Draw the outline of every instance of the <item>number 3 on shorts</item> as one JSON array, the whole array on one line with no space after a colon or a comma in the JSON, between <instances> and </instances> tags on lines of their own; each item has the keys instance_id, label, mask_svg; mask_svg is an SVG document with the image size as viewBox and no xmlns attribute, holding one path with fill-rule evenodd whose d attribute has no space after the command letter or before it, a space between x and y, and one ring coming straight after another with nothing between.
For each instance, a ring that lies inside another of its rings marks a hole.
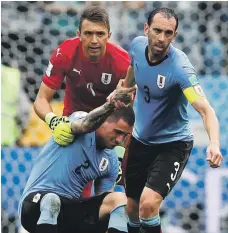
<instances>
[{"instance_id":1,"label":"number 3 on shorts","mask_svg":"<svg viewBox=\"0 0 228 233\"><path fill-rule=\"evenodd\" d=\"M171 180L174 181L176 177L178 171L180 167L180 163L178 162L174 162L175 172L175 174L171 173Z\"/></svg>"},{"instance_id":2,"label":"number 3 on shorts","mask_svg":"<svg viewBox=\"0 0 228 233\"><path fill-rule=\"evenodd\" d=\"M180 163L178 162L174 162L174 167L175 171L174 175L172 172L170 176L172 181L174 181L176 179L177 173L180 167ZM168 188L168 194L170 190L170 184L168 183L166 184Z\"/></svg>"}]
</instances>

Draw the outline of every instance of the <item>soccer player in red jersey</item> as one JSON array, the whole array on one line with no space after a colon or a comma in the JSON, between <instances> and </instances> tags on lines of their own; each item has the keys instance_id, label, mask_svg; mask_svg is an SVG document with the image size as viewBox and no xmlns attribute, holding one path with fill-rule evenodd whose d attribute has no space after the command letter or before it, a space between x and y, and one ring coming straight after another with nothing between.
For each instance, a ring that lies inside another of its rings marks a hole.
<instances>
[{"instance_id":1,"label":"soccer player in red jersey","mask_svg":"<svg viewBox=\"0 0 228 233\"><path fill-rule=\"evenodd\" d=\"M99 7L90 7L81 14L78 37L66 40L54 51L50 59L48 67L44 76L34 104L34 108L38 116L47 123L52 130L55 141L62 146L66 146L71 143L74 139L67 116L76 111L84 111L88 112L106 102L106 98L116 87L120 79L124 79L130 62L130 58L127 52L119 46L108 41L111 35L110 28L109 17L106 11ZM63 117L56 116L51 107L50 102L56 92L62 85L65 78L66 84L64 103ZM91 183L86 192L83 196L90 196Z\"/></svg>"}]
</instances>

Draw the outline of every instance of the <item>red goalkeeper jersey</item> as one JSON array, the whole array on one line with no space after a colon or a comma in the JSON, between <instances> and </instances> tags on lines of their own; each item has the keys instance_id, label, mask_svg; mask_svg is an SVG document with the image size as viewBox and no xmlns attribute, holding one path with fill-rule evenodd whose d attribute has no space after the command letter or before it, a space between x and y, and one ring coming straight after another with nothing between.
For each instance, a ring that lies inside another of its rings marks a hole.
<instances>
[{"instance_id":1,"label":"red goalkeeper jersey","mask_svg":"<svg viewBox=\"0 0 228 233\"><path fill-rule=\"evenodd\" d=\"M130 58L127 52L122 48L114 43L108 42L106 46L106 51L105 55L95 62L91 62L84 54L80 40L78 37L66 40L53 52L46 72L43 78L43 82L49 87L56 90L60 88L63 81L66 80L66 84L63 115L69 116L73 111L84 111L88 112L106 102L106 98L116 87L120 79L125 78L128 67L130 64Z\"/></svg>"}]
</instances>

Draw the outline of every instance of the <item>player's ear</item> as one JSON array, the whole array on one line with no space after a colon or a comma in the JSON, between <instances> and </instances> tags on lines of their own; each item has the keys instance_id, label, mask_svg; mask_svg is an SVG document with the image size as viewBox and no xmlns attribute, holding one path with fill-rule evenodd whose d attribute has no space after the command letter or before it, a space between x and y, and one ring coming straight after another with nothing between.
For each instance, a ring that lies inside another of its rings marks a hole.
<instances>
[{"instance_id":1,"label":"player's ear","mask_svg":"<svg viewBox=\"0 0 228 233\"><path fill-rule=\"evenodd\" d=\"M146 22L144 25L144 33L147 37L148 36L149 26Z\"/></svg>"},{"instance_id":2,"label":"player's ear","mask_svg":"<svg viewBox=\"0 0 228 233\"><path fill-rule=\"evenodd\" d=\"M77 35L80 39L81 40L80 36L81 38L81 34L79 30L77 30Z\"/></svg>"},{"instance_id":3,"label":"player's ear","mask_svg":"<svg viewBox=\"0 0 228 233\"><path fill-rule=\"evenodd\" d=\"M172 43L175 39L178 33L179 32L175 31L174 34L172 41Z\"/></svg>"},{"instance_id":4,"label":"player's ear","mask_svg":"<svg viewBox=\"0 0 228 233\"><path fill-rule=\"evenodd\" d=\"M109 40L112 34L112 32L109 32L108 34L108 38Z\"/></svg>"}]
</instances>

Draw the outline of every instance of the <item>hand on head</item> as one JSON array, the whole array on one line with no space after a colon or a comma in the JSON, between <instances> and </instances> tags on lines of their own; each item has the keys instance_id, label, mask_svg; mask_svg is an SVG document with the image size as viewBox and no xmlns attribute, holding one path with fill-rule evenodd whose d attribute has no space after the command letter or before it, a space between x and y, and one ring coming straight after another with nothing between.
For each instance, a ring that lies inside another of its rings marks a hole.
<instances>
[{"instance_id":1,"label":"hand on head","mask_svg":"<svg viewBox=\"0 0 228 233\"><path fill-rule=\"evenodd\" d=\"M135 85L132 87L126 87L122 86L124 85L124 79L121 79L118 84L115 90L106 98L107 102L109 102L109 104L112 100L117 94L117 93L121 93L124 94L124 93L130 97L128 98L129 97L124 97L127 98L127 101L131 101L127 103L128 104L132 103L131 102L134 98L136 89L136 85ZM125 98L125 103L123 99L123 101L125 104L126 100Z\"/></svg>"},{"instance_id":2,"label":"hand on head","mask_svg":"<svg viewBox=\"0 0 228 233\"><path fill-rule=\"evenodd\" d=\"M108 102L113 103L114 103L116 108L119 108L125 106L127 107L130 103L131 105L132 98L132 94L135 89L135 87L130 87L132 88L124 88L116 89L113 93L113 94L108 101Z\"/></svg>"}]
</instances>

